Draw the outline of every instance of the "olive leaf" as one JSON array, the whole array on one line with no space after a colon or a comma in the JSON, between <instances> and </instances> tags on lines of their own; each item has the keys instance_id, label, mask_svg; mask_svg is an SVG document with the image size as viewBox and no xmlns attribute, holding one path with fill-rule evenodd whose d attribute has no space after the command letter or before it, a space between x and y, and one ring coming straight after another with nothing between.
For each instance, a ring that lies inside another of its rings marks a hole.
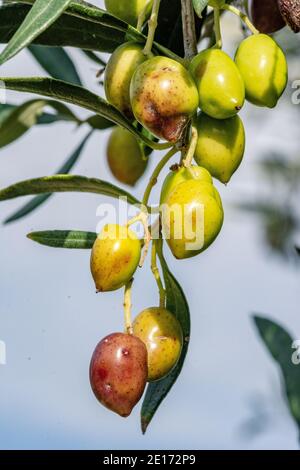
<instances>
[{"instance_id":1,"label":"olive leaf","mask_svg":"<svg viewBox=\"0 0 300 470\"><path fill-rule=\"evenodd\" d=\"M33 241L46 246L51 247L57 248L78 249L91 249L97 237L97 234L93 232L88 232L71 230L65 231L56 230L54 231L47 231L33 232L28 234L27 237Z\"/></svg>"},{"instance_id":2,"label":"olive leaf","mask_svg":"<svg viewBox=\"0 0 300 470\"><path fill-rule=\"evenodd\" d=\"M196 13L199 18L202 18L202 14L205 8L207 7L209 0L193 0L193 3L194 9Z\"/></svg>"},{"instance_id":3,"label":"olive leaf","mask_svg":"<svg viewBox=\"0 0 300 470\"><path fill-rule=\"evenodd\" d=\"M52 78L38 77L22 77L14 78L0 77L0 79L7 89L18 91L34 93L59 100L79 106L89 110L128 130L139 139L151 148L156 149L160 149L160 145L149 139L141 132L137 129L115 108L100 97L85 88ZM166 144L166 148L171 146Z\"/></svg>"},{"instance_id":4,"label":"olive leaf","mask_svg":"<svg viewBox=\"0 0 300 470\"><path fill-rule=\"evenodd\" d=\"M33 56L40 65L48 74L54 78L60 79L78 85L82 85L81 80L79 76L75 66L69 55L63 48L59 47L49 47L34 45L32 45L27 48Z\"/></svg>"},{"instance_id":5,"label":"olive leaf","mask_svg":"<svg viewBox=\"0 0 300 470\"><path fill-rule=\"evenodd\" d=\"M167 297L167 309L174 314L182 326L184 342L180 357L176 366L166 377L162 379L149 384L147 388L141 411L141 422L142 432L145 433L153 417L161 403L167 395L176 381L182 369L188 349L190 334L190 313L186 298L181 287L170 271L164 258L162 252L159 253L160 261L163 271Z\"/></svg>"},{"instance_id":6,"label":"olive leaf","mask_svg":"<svg viewBox=\"0 0 300 470\"><path fill-rule=\"evenodd\" d=\"M99 194L115 198L121 197L126 198L127 202L131 204L141 204L134 196L112 184L98 179L75 175L57 175L38 178L22 181L1 190L0 191L0 201L3 201L29 195L33 195L46 193L65 192L79 192Z\"/></svg>"},{"instance_id":7,"label":"olive leaf","mask_svg":"<svg viewBox=\"0 0 300 470\"><path fill-rule=\"evenodd\" d=\"M6 224L18 220L23 217L27 215L33 211L49 199L52 195L52 193L47 194L40 194L32 199L17 211L6 219L4 222ZM80 144L63 165L58 171L57 174L65 174L69 173L75 164L78 160L87 142L91 135L92 135L93 131L90 131Z\"/></svg>"},{"instance_id":8,"label":"olive leaf","mask_svg":"<svg viewBox=\"0 0 300 470\"><path fill-rule=\"evenodd\" d=\"M17 107L11 108L13 107L6 108L4 104L3 110L5 114L0 120L0 148L1 148L13 142L27 132L30 128L36 124L43 111L46 106L50 106L64 116L65 119L70 120L79 124L81 122L73 112L67 107L64 104L50 100L35 99L24 103Z\"/></svg>"},{"instance_id":9,"label":"olive leaf","mask_svg":"<svg viewBox=\"0 0 300 470\"><path fill-rule=\"evenodd\" d=\"M49 27L62 13L66 8L70 2L70 0L36 0L22 23L0 55L0 65L11 58L28 45L39 35Z\"/></svg>"},{"instance_id":10,"label":"olive leaf","mask_svg":"<svg viewBox=\"0 0 300 470\"><path fill-rule=\"evenodd\" d=\"M291 415L292 415L297 424L300 431L300 365L293 364L293 355L297 356L297 351L293 347L293 340L290 334L281 326L275 322L261 316L255 315L253 319L260 336L268 350L280 368L283 380L283 385Z\"/></svg>"},{"instance_id":11,"label":"olive leaf","mask_svg":"<svg viewBox=\"0 0 300 470\"><path fill-rule=\"evenodd\" d=\"M82 53L91 60L97 64L101 66L99 67L104 67L107 65L105 61L95 53L89 50L86 50L82 49Z\"/></svg>"}]
</instances>

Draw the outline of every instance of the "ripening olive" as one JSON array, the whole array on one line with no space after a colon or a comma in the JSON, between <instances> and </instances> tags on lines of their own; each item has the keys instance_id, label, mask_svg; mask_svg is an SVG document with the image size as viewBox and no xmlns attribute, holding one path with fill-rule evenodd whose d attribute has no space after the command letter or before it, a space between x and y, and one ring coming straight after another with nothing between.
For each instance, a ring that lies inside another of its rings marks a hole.
<instances>
[{"instance_id":1,"label":"ripening olive","mask_svg":"<svg viewBox=\"0 0 300 470\"><path fill-rule=\"evenodd\" d=\"M272 38L264 34L255 34L242 41L236 53L235 60L245 83L246 93L247 100L258 106L263 106L271 108L275 107L279 99L286 88L288 76L287 62L284 54L282 50Z\"/></svg>"},{"instance_id":2,"label":"ripening olive","mask_svg":"<svg viewBox=\"0 0 300 470\"><path fill-rule=\"evenodd\" d=\"M90 381L92 389L97 399L106 407L123 417L129 416L133 408L141 398L147 381L147 351L143 342L135 336L121 333L115 333L106 337L99 342L93 354L90 365Z\"/></svg>"},{"instance_id":3,"label":"ripening olive","mask_svg":"<svg viewBox=\"0 0 300 470\"><path fill-rule=\"evenodd\" d=\"M160 204L165 203L168 197L174 189L179 184L185 181L193 179L208 183L212 185L213 181L211 176L209 172L204 168L194 165L188 168L184 167L178 167L171 171L166 177L163 184L161 192L160 200Z\"/></svg>"},{"instance_id":4,"label":"ripening olive","mask_svg":"<svg viewBox=\"0 0 300 470\"><path fill-rule=\"evenodd\" d=\"M122 183L133 186L145 172L148 163L148 159L144 157L140 146L136 138L128 131L117 126L112 132L108 142L107 153L107 160L111 171L115 178Z\"/></svg>"},{"instance_id":5,"label":"ripening olive","mask_svg":"<svg viewBox=\"0 0 300 470\"><path fill-rule=\"evenodd\" d=\"M245 90L243 81L240 73L232 59L224 52L218 49L207 49L196 56L192 61L190 65L190 70L198 88L200 104L201 110L213 118L220 119L224 119L232 117L240 111L244 103L245 95Z\"/></svg>"},{"instance_id":6,"label":"ripening olive","mask_svg":"<svg viewBox=\"0 0 300 470\"><path fill-rule=\"evenodd\" d=\"M133 75L138 66L146 60L146 57L143 53L143 46L140 44L132 42L128 42L118 47L111 56L105 70L104 87L107 100L124 114L127 118L132 119L133 115L130 100L130 83Z\"/></svg>"},{"instance_id":7,"label":"ripening olive","mask_svg":"<svg viewBox=\"0 0 300 470\"><path fill-rule=\"evenodd\" d=\"M219 234L223 224L224 214L221 199L216 189L212 184L195 180L188 180L177 185L168 197L162 207L162 227L164 236L174 256L178 259L183 259L195 256L202 252L210 246Z\"/></svg>"},{"instance_id":8,"label":"ripening olive","mask_svg":"<svg viewBox=\"0 0 300 470\"><path fill-rule=\"evenodd\" d=\"M91 257L91 270L96 286L97 292L104 292L116 290L124 286L132 277L139 263L141 255L141 244L135 233L127 227L113 224L107 224L103 229L98 236L93 247Z\"/></svg>"},{"instance_id":9,"label":"ripening olive","mask_svg":"<svg viewBox=\"0 0 300 470\"><path fill-rule=\"evenodd\" d=\"M249 6L249 10L251 14L251 19L255 27L262 33L270 34L275 32L281 29L285 26L285 22L280 12L277 0L251 0Z\"/></svg>"},{"instance_id":10,"label":"ripening olive","mask_svg":"<svg viewBox=\"0 0 300 470\"><path fill-rule=\"evenodd\" d=\"M130 93L133 112L136 118L140 123L157 137L173 142L177 142L181 136L190 119L196 111L198 106L198 95L196 87L190 74L181 64L171 59L159 56L149 59L138 67L131 81Z\"/></svg>"},{"instance_id":11,"label":"ripening olive","mask_svg":"<svg viewBox=\"0 0 300 470\"><path fill-rule=\"evenodd\" d=\"M137 25L139 15L141 14L143 10L147 7L146 14L146 18L150 14L152 6L153 0L105 0L105 6L108 12L114 15L133 26Z\"/></svg>"},{"instance_id":12,"label":"ripening olive","mask_svg":"<svg viewBox=\"0 0 300 470\"><path fill-rule=\"evenodd\" d=\"M148 354L148 381L152 381L159 380L170 372L176 364L180 355L182 347L182 329L176 317L170 312L164 308L156 307L146 309L140 313L134 321L133 326L134 334L144 342L146 346Z\"/></svg>"},{"instance_id":13,"label":"ripening olive","mask_svg":"<svg viewBox=\"0 0 300 470\"><path fill-rule=\"evenodd\" d=\"M202 113L200 113L196 120L196 124L198 131L198 138L197 145L194 157L196 162L208 170L212 176L224 183L228 183L234 173L240 165L243 158L245 147L245 130L241 119L237 116L224 120L216 120Z\"/></svg>"}]
</instances>

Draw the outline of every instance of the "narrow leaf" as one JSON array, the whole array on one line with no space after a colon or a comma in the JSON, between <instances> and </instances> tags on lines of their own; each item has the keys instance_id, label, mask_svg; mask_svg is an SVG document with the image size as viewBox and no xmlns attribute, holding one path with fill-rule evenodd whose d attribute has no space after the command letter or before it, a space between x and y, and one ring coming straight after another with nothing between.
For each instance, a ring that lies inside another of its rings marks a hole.
<instances>
[{"instance_id":1,"label":"narrow leaf","mask_svg":"<svg viewBox=\"0 0 300 470\"><path fill-rule=\"evenodd\" d=\"M128 130L147 145L153 149L158 148L156 143L147 138L139 131L115 108L97 95L84 88L59 80L48 78L33 77L5 78L0 77L0 81L3 82L7 89L18 91L33 93L49 97L79 106L94 112L116 124ZM166 148L171 146L166 144Z\"/></svg>"},{"instance_id":2,"label":"narrow leaf","mask_svg":"<svg viewBox=\"0 0 300 470\"><path fill-rule=\"evenodd\" d=\"M28 45L39 35L49 27L62 13L66 8L70 2L70 0L36 0L25 19L4 50L0 55L0 65L11 58Z\"/></svg>"},{"instance_id":3,"label":"narrow leaf","mask_svg":"<svg viewBox=\"0 0 300 470\"><path fill-rule=\"evenodd\" d=\"M35 125L42 114L43 109L47 106L49 106L58 111L60 114L65 116L65 119L71 120L77 123L81 122L70 109L61 103L49 100L36 99L24 103L17 107L6 110L6 117L0 120L0 148L1 148L13 142L27 132L31 127Z\"/></svg>"},{"instance_id":4,"label":"narrow leaf","mask_svg":"<svg viewBox=\"0 0 300 470\"><path fill-rule=\"evenodd\" d=\"M180 286L172 274L169 270L165 260L161 252L160 259L163 271L167 295L167 309L174 314L180 323L183 331L184 342L180 358L175 368L164 378L158 381L149 384L146 393L143 403L141 413L141 424L143 433L145 433L153 417L161 403L167 395L176 381L182 369L188 349L190 333L190 317L189 308L184 294Z\"/></svg>"},{"instance_id":5,"label":"narrow leaf","mask_svg":"<svg viewBox=\"0 0 300 470\"><path fill-rule=\"evenodd\" d=\"M284 387L287 398L290 411L292 416L295 420L300 430L300 365L293 363L293 356L297 356L297 348L292 349L293 345L293 340L291 336L283 327L268 319L260 316L255 315L253 318L257 329L263 342L274 359L280 367L284 383Z\"/></svg>"},{"instance_id":6,"label":"narrow leaf","mask_svg":"<svg viewBox=\"0 0 300 470\"><path fill-rule=\"evenodd\" d=\"M101 67L105 67L106 66L106 62L100 57L95 53L89 50L85 50L83 49L82 51L84 55L97 64Z\"/></svg>"},{"instance_id":7,"label":"narrow leaf","mask_svg":"<svg viewBox=\"0 0 300 470\"><path fill-rule=\"evenodd\" d=\"M205 8L207 7L209 0L193 0L193 3L194 9L196 13L199 18L202 18L202 14Z\"/></svg>"},{"instance_id":8,"label":"narrow leaf","mask_svg":"<svg viewBox=\"0 0 300 470\"><path fill-rule=\"evenodd\" d=\"M5 224L15 221L27 215L33 211L49 199L52 195L52 193L48 194L41 194L35 197L27 203L25 205L4 221ZM75 151L71 155L64 164L58 171L57 174L68 174L78 160L87 142L93 131L91 131L83 140Z\"/></svg>"},{"instance_id":9,"label":"narrow leaf","mask_svg":"<svg viewBox=\"0 0 300 470\"><path fill-rule=\"evenodd\" d=\"M27 237L32 240L40 244L47 246L56 248L79 249L91 249L97 237L97 233L70 230L68 231L49 231L33 232L28 234Z\"/></svg>"},{"instance_id":10,"label":"narrow leaf","mask_svg":"<svg viewBox=\"0 0 300 470\"><path fill-rule=\"evenodd\" d=\"M20 182L1 190L0 191L0 201L3 201L19 197L46 193L65 192L79 192L99 194L115 198L123 197L127 198L127 202L131 204L141 204L137 199L127 192L105 181L94 178L90 178L82 176L72 175L56 175L54 176L37 178Z\"/></svg>"},{"instance_id":11,"label":"narrow leaf","mask_svg":"<svg viewBox=\"0 0 300 470\"><path fill-rule=\"evenodd\" d=\"M68 53L64 49L60 47L49 47L34 45L30 45L28 49L36 60L40 65L48 74L54 78L60 79L78 85L82 85L81 80L74 64Z\"/></svg>"}]
</instances>

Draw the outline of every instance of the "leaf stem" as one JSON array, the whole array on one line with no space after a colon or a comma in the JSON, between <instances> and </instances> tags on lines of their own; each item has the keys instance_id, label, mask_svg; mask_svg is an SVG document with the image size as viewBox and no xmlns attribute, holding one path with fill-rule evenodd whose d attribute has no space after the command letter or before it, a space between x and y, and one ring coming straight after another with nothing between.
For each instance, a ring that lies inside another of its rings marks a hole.
<instances>
[{"instance_id":1,"label":"leaf stem","mask_svg":"<svg viewBox=\"0 0 300 470\"><path fill-rule=\"evenodd\" d=\"M185 55L185 59L189 60L193 58L197 53L197 40L195 24L195 18L193 5L191 0L181 0L181 7L182 17L183 31L184 45Z\"/></svg>"},{"instance_id":2,"label":"leaf stem","mask_svg":"<svg viewBox=\"0 0 300 470\"><path fill-rule=\"evenodd\" d=\"M166 300L166 292L162 282L159 270L157 264L157 246L158 240L153 240L152 244L151 263L151 269L153 274L156 281L159 292L159 305L161 308L165 308Z\"/></svg>"},{"instance_id":3,"label":"leaf stem","mask_svg":"<svg viewBox=\"0 0 300 470\"><path fill-rule=\"evenodd\" d=\"M159 162L151 176L145 191L144 194L142 202L143 206L147 206L151 192L154 186L156 185L159 174L168 162L178 151L177 147L172 147L161 161Z\"/></svg>"},{"instance_id":4,"label":"leaf stem","mask_svg":"<svg viewBox=\"0 0 300 470\"><path fill-rule=\"evenodd\" d=\"M226 4L221 7L222 10L226 10L229 11L240 18L246 25L253 34L259 34L259 32L252 23L247 15L241 11L237 8L232 5L231 5Z\"/></svg>"},{"instance_id":5,"label":"leaf stem","mask_svg":"<svg viewBox=\"0 0 300 470\"><path fill-rule=\"evenodd\" d=\"M124 297L124 311L125 329L126 333L132 335L133 333L132 323L131 318L131 312L132 306L131 293L133 281L133 279L132 279L126 284L125 288Z\"/></svg>"},{"instance_id":6,"label":"leaf stem","mask_svg":"<svg viewBox=\"0 0 300 470\"><path fill-rule=\"evenodd\" d=\"M191 136L191 138L187 152L183 160L182 161L184 167L189 168L191 167L192 162L195 152L197 144L198 138L198 131L195 125L192 125Z\"/></svg>"},{"instance_id":7,"label":"leaf stem","mask_svg":"<svg viewBox=\"0 0 300 470\"><path fill-rule=\"evenodd\" d=\"M214 28L216 40L215 48L222 49L222 37L221 33L220 14L220 8L214 8Z\"/></svg>"},{"instance_id":8,"label":"leaf stem","mask_svg":"<svg viewBox=\"0 0 300 470\"><path fill-rule=\"evenodd\" d=\"M152 48L154 40L156 29L158 25L158 16L160 5L161 0L154 0L152 10L151 16L148 23L148 35L146 43L144 50L144 54L149 57L153 56L152 55Z\"/></svg>"}]
</instances>

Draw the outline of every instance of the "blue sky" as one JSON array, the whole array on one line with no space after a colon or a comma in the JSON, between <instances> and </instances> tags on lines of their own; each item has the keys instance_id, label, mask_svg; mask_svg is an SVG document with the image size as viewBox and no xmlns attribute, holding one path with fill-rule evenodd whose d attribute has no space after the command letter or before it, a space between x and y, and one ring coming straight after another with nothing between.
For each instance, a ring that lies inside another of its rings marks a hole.
<instances>
[{"instance_id":1,"label":"blue sky","mask_svg":"<svg viewBox=\"0 0 300 470\"><path fill-rule=\"evenodd\" d=\"M7 366L0 366L0 448L111 449L145 448L149 449L196 448L206 449L271 448L297 449L297 430L282 399L278 370L259 341L252 324L251 313L258 312L271 316L289 328L295 339L300 339L299 302L299 279L297 270L274 261L262 248L259 229L256 220L233 210L231 204L246 195L255 195L263 183L258 175L256 164L262 152L272 146L297 152L298 113L286 98L274 111L258 109L248 105L243 114L248 135L247 150L244 163L228 187L219 186L224 202L226 217L223 231L214 245L199 257L178 263L167 254L171 268L183 286L190 303L193 330L190 351L182 375L157 414L146 436L142 436L139 429L139 405L128 420L121 419L100 406L93 397L88 380L88 367L91 354L98 341L107 334L122 329L122 292L96 296L89 269L89 253L56 250L36 245L24 237L31 230L56 229L96 230L96 208L103 199L92 195L65 194L55 196L42 208L20 222L0 228L0 338L7 344ZM24 179L53 173L81 140L88 129L75 130L72 125L63 124L34 129L19 141L1 151L0 187ZM105 162L105 149L108 132L93 135L74 173L110 179ZM134 291L134 313L157 302L156 286L146 268L137 276ZM6 76L43 74L26 51L1 68L1 73ZM244 432L245 426L254 415L254 409L262 410L266 417L266 428L251 439ZM73 54L89 87L97 91L94 66L81 56ZM24 200L1 203L0 216L2 220L22 204ZM21 102L31 96L9 93L9 101ZM144 181L134 191L138 197L141 193ZM150 167L154 167L157 154L152 157ZM158 187L154 193L154 201L158 196Z\"/></svg>"}]
</instances>

